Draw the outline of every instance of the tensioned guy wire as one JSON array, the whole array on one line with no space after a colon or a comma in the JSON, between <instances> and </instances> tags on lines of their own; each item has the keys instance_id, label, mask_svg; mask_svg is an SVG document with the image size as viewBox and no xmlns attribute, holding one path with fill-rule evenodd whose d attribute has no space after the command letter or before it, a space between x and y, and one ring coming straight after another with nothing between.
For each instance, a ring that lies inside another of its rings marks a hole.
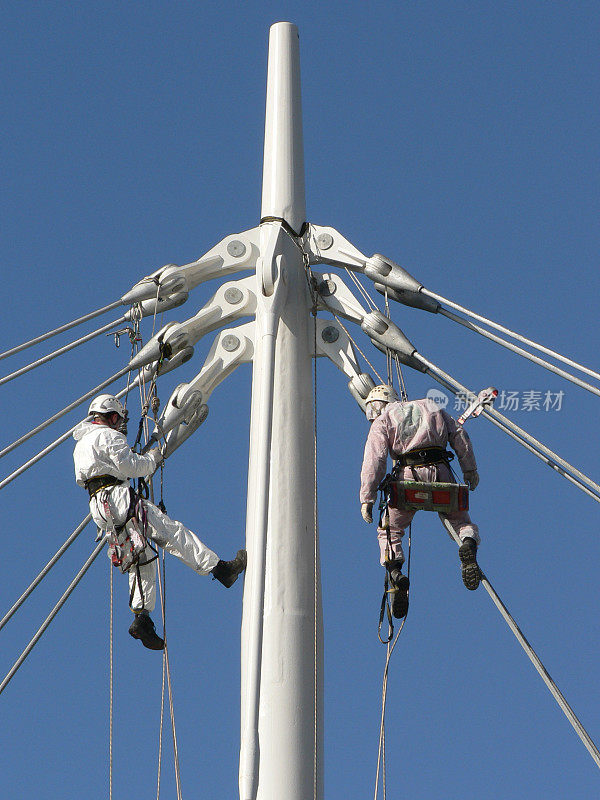
<instances>
[{"instance_id":1,"label":"tensioned guy wire","mask_svg":"<svg viewBox=\"0 0 600 800\"><path fill-rule=\"evenodd\" d=\"M78 422L63 434L36 454L23 464L3 479L0 483L0 491L2 489L51 452L62 443L71 437L73 432L80 422ZM139 376L133 380L131 384L120 391L115 396L119 399L128 392L128 390L135 387L140 380ZM87 417L84 419L91 419Z\"/></svg>"},{"instance_id":2,"label":"tensioned guy wire","mask_svg":"<svg viewBox=\"0 0 600 800\"><path fill-rule=\"evenodd\" d=\"M23 367L1 378L0 379L0 386L1 386L18 377L34 369L79 346L123 323L127 318L123 316L110 323L70 343Z\"/></svg>"},{"instance_id":3,"label":"tensioned guy wire","mask_svg":"<svg viewBox=\"0 0 600 800\"><path fill-rule=\"evenodd\" d=\"M91 514L88 514L77 527L48 563L36 577L10 609L0 621L0 631L29 596L50 570L54 566L91 520Z\"/></svg>"},{"instance_id":4,"label":"tensioned guy wire","mask_svg":"<svg viewBox=\"0 0 600 800\"><path fill-rule=\"evenodd\" d=\"M554 682L541 661L527 640L514 619L495 591L487 578L481 570L481 582L512 632L519 642L534 666L579 737L598 767L600 767L600 753L591 738ZM449 522L443 515L439 514L441 520L450 535L459 547L461 545L461 541Z\"/></svg>"},{"instance_id":5,"label":"tensioned guy wire","mask_svg":"<svg viewBox=\"0 0 600 800\"><path fill-rule=\"evenodd\" d=\"M48 616L29 643L8 673L0 685L0 695L8 684L25 660L33 648L60 610L66 601L83 577L106 543L107 536L105 533L98 544L61 597Z\"/></svg>"},{"instance_id":6,"label":"tensioned guy wire","mask_svg":"<svg viewBox=\"0 0 600 800\"><path fill-rule=\"evenodd\" d=\"M118 300L99 309L70 322L20 345L14 347L0 354L0 360L10 356L68 330L78 325L90 320L115 308L123 304Z\"/></svg>"},{"instance_id":7,"label":"tensioned guy wire","mask_svg":"<svg viewBox=\"0 0 600 800\"><path fill-rule=\"evenodd\" d=\"M576 377L545 360L538 357L490 332L479 326L464 319L450 311L440 308L439 313L473 331L491 340L554 373L590 392L600 397L600 389Z\"/></svg>"},{"instance_id":8,"label":"tensioned guy wire","mask_svg":"<svg viewBox=\"0 0 600 800\"><path fill-rule=\"evenodd\" d=\"M543 461L560 475L571 482L595 500L600 503L600 486L593 481L514 423L494 409L484 408L482 414L504 432ZM464 393L469 397L472 393L453 378L438 367L427 360L416 351L413 356L427 367L426 372L434 379L454 394ZM593 491L588 490L588 485Z\"/></svg>"},{"instance_id":9,"label":"tensioned guy wire","mask_svg":"<svg viewBox=\"0 0 600 800\"><path fill-rule=\"evenodd\" d=\"M79 398L55 414L51 417L22 436L14 442L0 450L0 459L11 452L23 443L74 409L112 383L129 371L127 366L125 367Z\"/></svg>"},{"instance_id":10,"label":"tensioned guy wire","mask_svg":"<svg viewBox=\"0 0 600 800\"><path fill-rule=\"evenodd\" d=\"M483 316L479 315L472 311L442 296L428 290L422 287L420 293L433 299L441 303L448 305L456 310L497 330L554 358L599 380L600 380L600 374L582 365L567 357L563 356L559 353L521 335Z\"/></svg>"}]
</instances>

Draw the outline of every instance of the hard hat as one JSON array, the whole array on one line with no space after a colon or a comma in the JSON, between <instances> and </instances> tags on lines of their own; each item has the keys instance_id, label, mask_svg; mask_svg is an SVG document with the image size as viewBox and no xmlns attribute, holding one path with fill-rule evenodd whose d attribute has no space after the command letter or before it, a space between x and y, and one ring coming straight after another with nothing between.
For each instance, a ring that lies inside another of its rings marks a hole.
<instances>
[{"instance_id":1,"label":"hard hat","mask_svg":"<svg viewBox=\"0 0 600 800\"><path fill-rule=\"evenodd\" d=\"M379 400L388 403L398 401L398 397L394 388L391 386L383 384L374 387L369 393L365 402L367 405L375 400Z\"/></svg>"},{"instance_id":2,"label":"hard hat","mask_svg":"<svg viewBox=\"0 0 600 800\"><path fill-rule=\"evenodd\" d=\"M106 414L117 413L121 418L126 419L127 413L121 402L114 396L109 394L101 394L92 400L88 410L88 416L96 413L101 414Z\"/></svg>"}]
</instances>

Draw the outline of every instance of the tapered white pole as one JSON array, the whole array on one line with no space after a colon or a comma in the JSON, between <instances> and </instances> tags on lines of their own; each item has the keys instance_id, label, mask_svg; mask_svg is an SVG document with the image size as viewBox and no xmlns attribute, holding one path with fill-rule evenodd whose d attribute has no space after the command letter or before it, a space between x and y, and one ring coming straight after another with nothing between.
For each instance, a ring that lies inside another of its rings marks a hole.
<instances>
[{"instance_id":1,"label":"tapered white pole","mask_svg":"<svg viewBox=\"0 0 600 800\"><path fill-rule=\"evenodd\" d=\"M242 711L240 769L240 800L322 800L322 621L315 506L314 415L311 361L312 337L311 306L302 253L291 233L299 233L305 220L305 205L298 32L290 23L276 23L270 32L260 257L257 269L256 347L253 377L247 519L248 568L245 585L242 630Z\"/></svg>"}]
</instances>

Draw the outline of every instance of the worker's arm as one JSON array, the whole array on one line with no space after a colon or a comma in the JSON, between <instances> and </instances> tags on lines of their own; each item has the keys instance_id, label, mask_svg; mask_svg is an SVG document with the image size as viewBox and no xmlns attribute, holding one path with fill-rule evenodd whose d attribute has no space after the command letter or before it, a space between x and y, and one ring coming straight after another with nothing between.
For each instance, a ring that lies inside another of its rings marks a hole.
<instances>
[{"instance_id":1,"label":"worker's arm","mask_svg":"<svg viewBox=\"0 0 600 800\"><path fill-rule=\"evenodd\" d=\"M125 434L107 428L105 435L106 454L114 464L119 474L131 478L147 477L153 474L161 460L160 453L157 447L146 455L140 455L133 452L127 441Z\"/></svg>"},{"instance_id":2,"label":"worker's arm","mask_svg":"<svg viewBox=\"0 0 600 800\"><path fill-rule=\"evenodd\" d=\"M377 496L377 489L386 473L388 449L388 437L385 422L381 416L372 423L365 446L361 474L360 503L373 503Z\"/></svg>"},{"instance_id":3,"label":"worker's arm","mask_svg":"<svg viewBox=\"0 0 600 800\"><path fill-rule=\"evenodd\" d=\"M442 412L448 432L448 441L457 454L461 469L465 478L471 490L475 489L479 481L479 477L477 471L477 466L472 444L468 433L448 414L444 410Z\"/></svg>"}]
</instances>

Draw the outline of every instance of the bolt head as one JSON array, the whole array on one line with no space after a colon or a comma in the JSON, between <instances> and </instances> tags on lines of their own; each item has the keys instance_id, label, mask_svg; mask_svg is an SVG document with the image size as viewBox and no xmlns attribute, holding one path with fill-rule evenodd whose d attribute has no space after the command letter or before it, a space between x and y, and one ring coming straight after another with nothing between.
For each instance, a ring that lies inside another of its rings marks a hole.
<instances>
[{"instance_id":1,"label":"bolt head","mask_svg":"<svg viewBox=\"0 0 600 800\"><path fill-rule=\"evenodd\" d=\"M336 283L332 280L324 280L318 285L317 289L318 293L323 297L331 296L335 293L336 289Z\"/></svg>"},{"instance_id":2,"label":"bolt head","mask_svg":"<svg viewBox=\"0 0 600 800\"><path fill-rule=\"evenodd\" d=\"M242 241L238 240L233 240L228 243L227 247L227 251L229 255L235 258L239 258L243 256L246 252L246 246Z\"/></svg>"},{"instance_id":3,"label":"bolt head","mask_svg":"<svg viewBox=\"0 0 600 800\"><path fill-rule=\"evenodd\" d=\"M322 233L317 236L316 241L318 246L320 250L326 250L330 248L333 244L333 238L331 234L327 233Z\"/></svg>"},{"instance_id":4,"label":"bolt head","mask_svg":"<svg viewBox=\"0 0 600 800\"><path fill-rule=\"evenodd\" d=\"M243 297L243 293L239 288L235 287L230 287L225 291L224 295L225 301L231 304L236 304L240 303Z\"/></svg>"},{"instance_id":5,"label":"bolt head","mask_svg":"<svg viewBox=\"0 0 600 800\"><path fill-rule=\"evenodd\" d=\"M222 343L223 348L228 352L232 352L236 350L240 345L240 341L238 337L232 334L228 334L223 338Z\"/></svg>"},{"instance_id":6,"label":"bolt head","mask_svg":"<svg viewBox=\"0 0 600 800\"><path fill-rule=\"evenodd\" d=\"M339 337L339 329L334 326L328 326L322 330L322 338L325 342L329 343L333 343L337 341Z\"/></svg>"}]
</instances>

